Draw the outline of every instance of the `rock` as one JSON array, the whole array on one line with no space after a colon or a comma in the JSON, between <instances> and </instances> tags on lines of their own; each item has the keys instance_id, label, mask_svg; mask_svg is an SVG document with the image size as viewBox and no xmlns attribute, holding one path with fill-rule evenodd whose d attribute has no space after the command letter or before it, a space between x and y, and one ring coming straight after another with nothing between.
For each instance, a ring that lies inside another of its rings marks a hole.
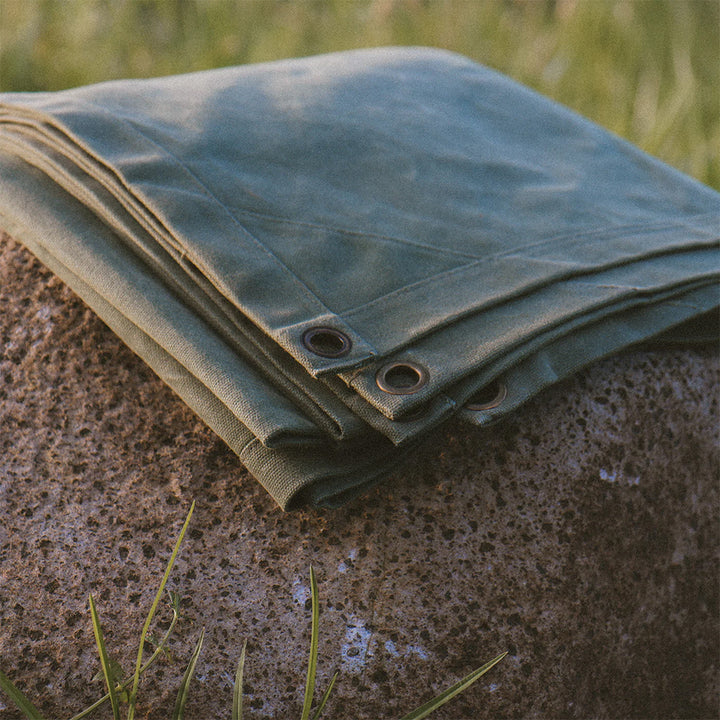
<instances>
[{"instance_id":1,"label":"rock","mask_svg":"<svg viewBox=\"0 0 720 720\"><path fill-rule=\"evenodd\" d=\"M52 719L74 715L102 694L87 599L93 593L111 651L128 672L132 669L141 627L192 499L197 507L169 585L185 598L170 657L150 669L141 687L138 718L169 718L185 664L202 627L207 633L185 717L230 717L232 680L243 640L247 638L245 716L250 719L300 717L310 634L309 565L317 571L321 601L319 684L323 690L336 668L341 673L326 713L335 720L398 718L505 649L509 655L478 683L430 717L440 720L525 717L562 718L715 718L718 706L718 354L711 348L632 352L601 362L545 393L511 418L485 431L451 423L389 481L341 510L282 513L226 447L76 297L10 238L0 240L0 544L0 667ZM0 693L0 720L19 717L9 699Z\"/></svg>"}]
</instances>

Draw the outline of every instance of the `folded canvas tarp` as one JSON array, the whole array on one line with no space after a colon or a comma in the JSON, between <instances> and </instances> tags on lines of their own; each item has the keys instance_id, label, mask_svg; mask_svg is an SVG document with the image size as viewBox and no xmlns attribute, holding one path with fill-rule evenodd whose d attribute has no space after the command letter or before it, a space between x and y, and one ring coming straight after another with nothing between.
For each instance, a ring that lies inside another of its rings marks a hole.
<instances>
[{"instance_id":1,"label":"folded canvas tarp","mask_svg":"<svg viewBox=\"0 0 720 720\"><path fill-rule=\"evenodd\" d=\"M718 306L720 195L656 160L570 111L470 60L441 50L385 48L216 70L160 79L116 81L54 93L0 94L0 224L57 274L221 436L282 507L339 503L381 478L446 419L459 414L479 426L494 421L559 379L594 360L650 339L711 339L712 317Z\"/></svg>"}]
</instances>

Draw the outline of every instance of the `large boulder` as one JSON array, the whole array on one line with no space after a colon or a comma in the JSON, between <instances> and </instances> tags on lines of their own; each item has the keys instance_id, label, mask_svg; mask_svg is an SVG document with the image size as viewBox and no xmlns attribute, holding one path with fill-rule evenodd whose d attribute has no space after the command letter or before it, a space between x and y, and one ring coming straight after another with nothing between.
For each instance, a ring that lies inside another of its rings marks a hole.
<instances>
[{"instance_id":1,"label":"large boulder","mask_svg":"<svg viewBox=\"0 0 720 720\"><path fill-rule=\"evenodd\" d=\"M718 715L718 357L713 348L636 351L606 360L546 392L511 418L487 430L450 424L386 483L340 510L281 512L230 451L77 298L15 242L3 235L0 251L0 666L50 719L70 716L104 694L88 611L88 593L95 597L109 646L128 671L133 665L141 627L190 502L198 504L169 586L183 593L182 615L170 656L150 670L141 687L138 717L168 718L188 656L203 626L207 632L186 716L193 718L230 717L234 671L244 639L248 639L245 699L248 719L299 717L310 635L309 566L317 571L321 600L319 683L323 688L336 668L341 673L326 714L335 720L398 718L499 652L510 653L492 672L433 716L439 720L489 718L706 718ZM0 719L20 717L8 698L0 693Z\"/></svg>"}]
</instances>

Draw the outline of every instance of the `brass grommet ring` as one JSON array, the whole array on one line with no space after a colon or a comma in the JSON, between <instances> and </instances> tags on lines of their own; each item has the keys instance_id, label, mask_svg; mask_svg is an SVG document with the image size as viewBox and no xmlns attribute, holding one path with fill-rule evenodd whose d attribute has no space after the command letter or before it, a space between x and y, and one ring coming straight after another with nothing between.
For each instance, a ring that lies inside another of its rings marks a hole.
<instances>
[{"instance_id":1,"label":"brass grommet ring","mask_svg":"<svg viewBox=\"0 0 720 720\"><path fill-rule=\"evenodd\" d=\"M418 364L407 361L389 363L379 369L376 375L376 383L381 390L390 394L399 395L414 394L427 384L429 377L427 370Z\"/></svg>"},{"instance_id":2,"label":"brass grommet ring","mask_svg":"<svg viewBox=\"0 0 720 720\"><path fill-rule=\"evenodd\" d=\"M491 409L500 405L505 399L507 395L507 388L505 384L499 380L495 380L480 389L474 393L465 404L465 408L472 411L478 411Z\"/></svg>"},{"instance_id":3,"label":"brass grommet ring","mask_svg":"<svg viewBox=\"0 0 720 720\"><path fill-rule=\"evenodd\" d=\"M328 327L314 327L309 329L303 334L302 339L303 345L311 352L319 356L329 358L337 358L342 357L348 354L352 347L352 343L349 337L344 333L336 329Z\"/></svg>"}]
</instances>

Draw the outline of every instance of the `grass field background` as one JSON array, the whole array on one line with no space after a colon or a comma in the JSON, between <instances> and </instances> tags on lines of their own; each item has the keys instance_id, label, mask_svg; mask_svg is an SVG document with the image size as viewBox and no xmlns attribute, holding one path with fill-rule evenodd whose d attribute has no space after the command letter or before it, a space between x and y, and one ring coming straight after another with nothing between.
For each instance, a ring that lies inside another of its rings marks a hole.
<instances>
[{"instance_id":1,"label":"grass field background","mask_svg":"<svg viewBox=\"0 0 720 720\"><path fill-rule=\"evenodd\" d=\"M503 72L569 106L703 182L720 189L720 0L0 0L0 91L53 90L115 78L153 76L353 48L383 45L429 45L457 51Z\"/></svg>"}]
</instances>

